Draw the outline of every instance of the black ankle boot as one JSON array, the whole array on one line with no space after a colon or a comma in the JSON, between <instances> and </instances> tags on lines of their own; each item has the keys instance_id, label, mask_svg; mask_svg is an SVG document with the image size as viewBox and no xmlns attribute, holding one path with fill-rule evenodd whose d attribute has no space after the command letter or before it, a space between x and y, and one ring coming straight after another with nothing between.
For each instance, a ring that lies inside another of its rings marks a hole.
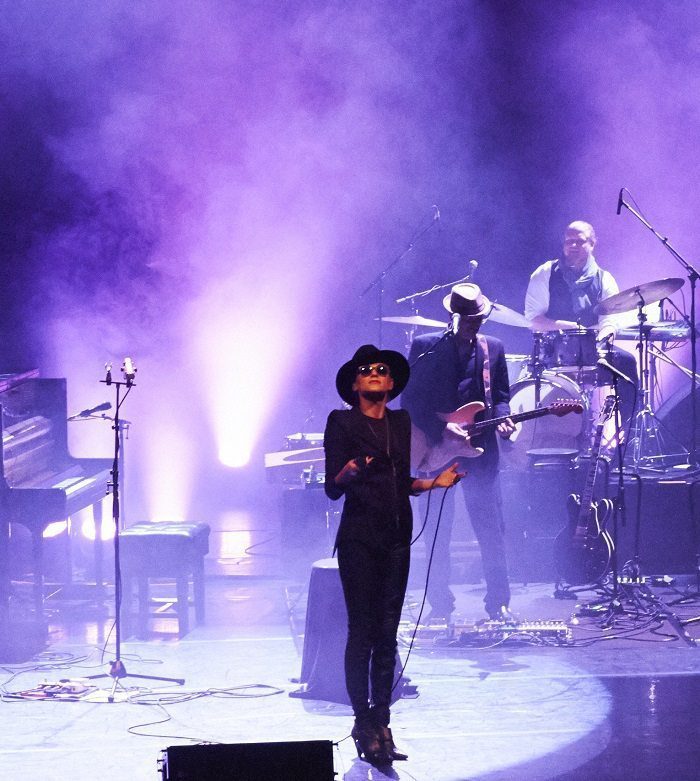
<instances>
[{"instance_id":1,"label":"black ankle boot","mask_svg":"<svg viewBox=\"0 0 700 781\"><path fill-rule=\"evenodd\" d=\"M353 728L351 733L357 752L359 758L363 758L368 762L374 765L381 765L390 763L393 759L387 753L385 749L385 745L377 729L370 726L361 727L356 724Z\"/></svg>"},{"instance_id":2,"label":"black ankle boot","mask_svg":"<svg viewBox=\"0 0 700 781\"><path fill-rule=\"evenodd\" d=\"M400 761L407 760L407 755L397 750L393 740L392 732L390 728L386 726L380 726L378 730L379 739L382 745L384 754L389 757L391 761Z\"/></svg>"}]
</instances>

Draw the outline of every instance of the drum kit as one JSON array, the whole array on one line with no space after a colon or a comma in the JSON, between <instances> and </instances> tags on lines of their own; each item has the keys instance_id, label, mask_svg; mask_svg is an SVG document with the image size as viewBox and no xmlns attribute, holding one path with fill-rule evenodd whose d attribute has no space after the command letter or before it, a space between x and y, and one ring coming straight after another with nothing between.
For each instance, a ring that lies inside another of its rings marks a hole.
<instances>
[{"instance_id":1,"label":"drum kit","mask_svg":"<svg viewBox=\"0 0 700 781\"><path fill-rule=\"evenodd\" d=\"M504 464L511 468L524 468L529 463L531 454L546 451L564 458L590 454L592 435L605 399L612 391L610 373L599 366L598 361L607 354L598 341L598 331L592 327L549 332L533 331L532 355L507 355L511 392L511 412L517 414L562 400L580 402L584 409L584 415L549 416L518 425L516 432L502 449ZM617 339L635 341L639 365L638 411L632 423L628 462L635 468L663 469L671 463L687 462L688 452L664 435L653 409L657 358L668 361L687 373L685 369L668 358L655 344L680 343L689 338L689 326L685 320L655 322L647 325L644 307L662 300L680 289L685 281L680 278L668 278L645 283L622 291L599 303L596 312L599 316L627 313L637 309L637 327L619 329ZM500 304L495 304L487 320L520 328L529 328L529 323L523 315ZM416 328L447 328L447 323L414 315L402 317L383 317L384 321ZM611 447L615 440L615 422L611 419L604 430L604 443Z\"/></svg>"}]
</instances>

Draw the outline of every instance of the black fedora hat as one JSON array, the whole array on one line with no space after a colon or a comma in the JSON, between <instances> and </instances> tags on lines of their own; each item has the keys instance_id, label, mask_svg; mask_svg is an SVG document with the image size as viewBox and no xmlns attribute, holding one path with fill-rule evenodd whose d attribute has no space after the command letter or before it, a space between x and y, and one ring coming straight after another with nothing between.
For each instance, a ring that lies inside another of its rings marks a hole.
<instances>
[{"instance_id":1,"label":"black fedora hat","mask_svg":"<svg viewBox=\"0 0 700 781\"><path fill-rule=\"evenodd\" d=\"M371 364L384 363L390 368L391 376L394 381L394 386L388 395L391 400L402 392L408 381L410 373L410 368L407 361L401 353L391 350L381 350L373 345L369 344L359 347L352 358L341 366L336 377L336 388L343 401L353 406L358 405L357 393L351 389L356 378L358 367Z\"/></svg>"}]
</instances>

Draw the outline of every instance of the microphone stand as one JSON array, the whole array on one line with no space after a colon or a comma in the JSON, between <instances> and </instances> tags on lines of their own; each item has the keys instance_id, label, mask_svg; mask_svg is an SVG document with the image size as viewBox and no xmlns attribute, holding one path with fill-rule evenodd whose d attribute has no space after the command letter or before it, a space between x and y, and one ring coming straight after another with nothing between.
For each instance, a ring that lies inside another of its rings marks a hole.
<instances>
[{"instance_id":1,"label":"microphone stand","mask_svg":"<svg viewBox=\"0 0 700 781\"><path fill-rule=\"evenodd\" d=\"M687 274L691 289L690 337L691 347L691 405L692 413L691 417L690 464L693 468L698 465L697 454L697 423L698 419L697 400L697 344L696 321L696 284L700 275L693 265L684 259L669 242L668 237L663 236L637 211L625 201L622 195L626 188L621 188L618 205L618 212L623 205L648 229L649 229L685 270Z\"/></svg>"},{"instance_id":2,"label":"microphone stand","mask_svg":"<svg viewBox=\"0 0 700 781\"><path fill-rule=\"evenodd\" d=\"M428 289L407 295L403 297L396 299L395 303L400 304L409 301L413 302L414 299L424 297L434 292L455 286L457 284L471 281L472 277L472 273L471 272L464 277L457 280L440 285L435 285Z\"/></svg>"},{"instance_id":3,"label":"microphone stand","mask_svg":"<svg viewBox=\"0 0 700 781\"><path fill-rule=\"evenodd\" d=\"M121 418L111 417L103 411L97 414L99 410L111 409L111 403L105 403L93 408L79 412L67 418L69 422L96 420L109 420L119 433L119 460L120 492L124 493L125 477L125 431L127 439L129 429L131 425L131 421ZM97 599L98 604L101 604L104 598L103 556L102 555L102 515L101 511L94 515L94 549L93 553ZM120 521L119 531L127 527L127 522L124 504L120 503L119 511Z\"/></svg>"},{"instance_id":4,"label":"microphone stand","mask_svg":"<svg viewBox=\"0 0 700 781\"><path fill-rule=\"evenodd\" d=\"M428 289L404 296L395 300L395 303L399 304L407 302L411 303L412 310L414 314L418 313L415 303L415 299L427 296L434 292L452 287L457 284L472 281L475 267L466 276L460 279L440 285L435 285ZM415 326L409 335L407 349L410 349L410 344L413 338L413 334L415 331ZM475 265L477 261L472 261ZM451 328L447 331L455 329Z\"/></svg>"},{"instance_id":5,"label":"microphone stand","mask_svg":"<svg viewBox=\"0 0 700 781\"><path fill-rule=\"evenodd\" d=\"M623 466L622 420L620 408L619 381L617 375L613 373L612 376L615 401L614 409L616 452L618 469L617 494L614 501L613 508L611 571L613 582L613 590L611 604L611 610L620 612L621 608L619 596L619 577L618 544L619 531L618 520L623 528L626 526L626 505ZM612 350L608 352L612 357Z\"/></svg>"},{"instance_id":6,"label":"microphone stand","mask_svg":"<svg viewBox=\"0 0 700 781\"><path fill-rule=\"evenodd\" d=\"M131 359L126 358L122 370L125 375L125 381L112 381L111 364L107 364L106 379L99 382L115 386L115 410L113 427L114 433L114 453L111 473L112 479L108 486L112 494L112 511L114 526L115 632L115 658L110 663L109 672L87 677L91 680L108 677L114 679L108 698L108 702L114 702L117 685L124 688L120 681L127 677L175 683L181 685L185 683L185 679L145 675L128 674L121 658L121 618L122 588L120 558L120 475L119 469L120 461L120 448L123 428L119 416L120 408L134 385L135 369L131 363ZM120 399L122 387L127 390Z\"/></svg>"},{"instance_id":7,"label":"microphone stand","mask_svg":"<svg viewBox=\"0 0 700 781\"><path fill-rule=\"evenodd\" d=\"M439 208L435 205L431 208L435 211L429 224L418 230L410 240L406 248L389 263L384 270L379 273L360 294L361 299L375 287L378 287L378 306L379 348L382 349L383 333L383 308L384 286L384 279L391 269L405 257L408 253L412 251L415 243L420 238L440 219Z\"/></svg>"}]
</instances>

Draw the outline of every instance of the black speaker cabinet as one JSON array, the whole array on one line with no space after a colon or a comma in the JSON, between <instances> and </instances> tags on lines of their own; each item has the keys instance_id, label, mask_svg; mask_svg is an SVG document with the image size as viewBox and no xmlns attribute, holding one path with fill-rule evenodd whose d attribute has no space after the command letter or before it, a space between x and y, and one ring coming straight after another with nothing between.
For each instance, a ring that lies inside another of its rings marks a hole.
<instances>
[{"instance_id":1,"label":"black speaker cabinet","mask_svg":"<svg viewBox=\"0 0 700 781\"><path fill-rule=\"evenodd\" d=\"M332 741L319 741L171 746L164 750L160 761L162 781L271 781L301 781L307 779L317 781L334 781Z\"/></svg>"},{"instance_id":2,"label":"black speaker cabinet","mask_svg":"<svg viewBox=\"0 0 700 781\"><path fill-rule=\"evenodd\" d=\"M577 470L563 465L554 465L520 471L502 471L501 480L509 573L512 580L525 583L538 582L554 582L556 575L554 563L554 539L568 522L567 503L568 496L575 491Z\"/></svg>"},{"instance_id":3,"label":"black speaker cabinet","mask_svg":"<svg viewBox=\"0 0 700 781\"><path fill-rule=\"evenodd\" d=\"M636 554L639 558L643 574L690 574L694 572L696 554L700 552L700 533L698 511L700 507L700 484L671 479L655 481L644 480L641 485L636 481L630 481L625 490L626 520L624 527L620 521L615 538L618 555L618 564L620 568ZM614 497L617 492L617 485L610 485L610 496ZM637 525L637 511L640 502L639 522Z\"/></svg>"}]
</instances>

